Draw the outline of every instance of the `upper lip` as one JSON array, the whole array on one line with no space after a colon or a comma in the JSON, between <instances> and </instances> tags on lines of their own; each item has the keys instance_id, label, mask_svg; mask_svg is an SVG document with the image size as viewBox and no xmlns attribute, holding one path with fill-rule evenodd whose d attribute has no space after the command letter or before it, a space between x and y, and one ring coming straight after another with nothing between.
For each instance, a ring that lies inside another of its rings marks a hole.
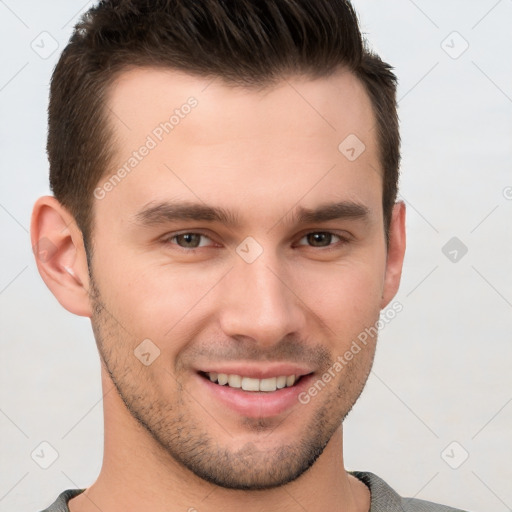
<instances>
[{"instance_id":1,"label":"upper lip","mask_svg":"<svg viewBox=\"0 0 512 512\"><path fill-rule=\"evenodd\" d=\"M199 372L206 373L214 372L218 374L237 375L245 377L261 379L294 375L299 377L313 372L304 366L300 366L296 364L288 363L269 363L263 364L259 363L258 365L252 364L230 363L220 363L208 365L200 369Z\"/></svg>"}]
</instances>

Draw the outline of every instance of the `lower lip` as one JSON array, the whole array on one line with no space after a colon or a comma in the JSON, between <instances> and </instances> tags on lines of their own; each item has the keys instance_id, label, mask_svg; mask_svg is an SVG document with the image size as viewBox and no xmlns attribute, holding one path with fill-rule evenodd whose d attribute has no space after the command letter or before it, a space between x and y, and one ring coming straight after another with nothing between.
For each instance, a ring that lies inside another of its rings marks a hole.
<instances>
[{"instance_id":1,"label":"lower lip","mask_svg":"<svg viewBox=\"0 0 512 512\"><path fill-rule=\"evenodd\" d=\"M309 383L314 374L303 376L293 387L287 387L271 392L259 392L245 391L240 388L233 388L227 385L220 385L212 382L208 379L198 374L197 376L201 385L205 387L208 393L223 404L235 412L246 417L256 418L276 416L288 410L297 405L301 405L298 399L299 394L308 388Z\"/></svg>"}]
</instances>

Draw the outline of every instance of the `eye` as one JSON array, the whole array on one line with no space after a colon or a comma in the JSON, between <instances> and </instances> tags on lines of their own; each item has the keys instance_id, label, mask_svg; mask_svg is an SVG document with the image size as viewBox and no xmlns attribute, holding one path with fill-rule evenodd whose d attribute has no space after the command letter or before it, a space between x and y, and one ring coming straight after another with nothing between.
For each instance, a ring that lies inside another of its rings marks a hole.
<instances>
[{"instance_id":1,"label":"eye","mask_svg":"<svg viewBox=\"0 0 512 512\"><path fill-rule=\"evenodd\" d=\"M332 247L333 238L337 239L339 242L343 243L347 242L347 239L340 236L331 232L320 231L318 232L312 232L308 233L299 240L298 245L306 245L300 242L306 241L306 244L310 244L311 247Z\"/></svg>"},{"instance_id":2,"label":"eye","mask_svg":"<svg viewBox=\"0 0 512 512\"><path fill-rule=\"evenodd\" d=\"M184 233L176 234L165 239L164 238L164 242L170 244L177 245L181 248L186 249L195 249L201 247L208 246L212 240L204 234L192 232L186 232Z\"/></svg>"}]
</instances>

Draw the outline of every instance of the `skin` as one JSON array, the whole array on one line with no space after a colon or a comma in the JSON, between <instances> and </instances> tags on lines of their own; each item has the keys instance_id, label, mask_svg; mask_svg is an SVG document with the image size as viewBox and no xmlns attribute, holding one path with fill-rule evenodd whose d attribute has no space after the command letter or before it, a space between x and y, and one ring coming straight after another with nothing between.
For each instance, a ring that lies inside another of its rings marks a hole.
<instances>
[{"instance_id":1,"label":"skin","mask_svg":"<svg viewBox=\"0 0 512 512\"><path fill-rule=\"evenodd\" d=\"M33 210L32 244L46 236L55 246L53 257L36 260L42 278L65 309L90 318L101 358L105 430L104 461L98 480L69 503L71 512L145 510L223 510L272 511L369 510L369 489L344 469L342 422L361 393L373 362L376 339L372 339L307 405L298 402L282 413L264 417L244 415L225 407L206 390L197 370L228 362L264 366L287 361L309 369L317 380L360 334L377 320L398 290L405 247L405 206L397 202L392 215L389 246L385 240L382 206L382 182L371 103L360 81L346 71L319 80L292 76L265 90L250 90L169 70L133 69L123 73L112 88L108 100L115 137L113 166L99 187L145 142L148 134L193 95L199 104L118 184L101 199L95 199L92 267L89 275L82 236L68 211L54 197L40 197ZM238 216L237 226L217 221L178 220L146 225L138 222L138 211L164 201L186 201L224 208ZM363 205L366 216L297 224L293 217L299 207L314 209L326 203L343 201ZM350 134L356 134L367 148L355 161L349 161L337 147ZM159 356L146 367L133 352L147 338L160 350ZM250 264L235 249L250 235L264 251ZM188 232L205 235L190 239L174 236ZM191 253L191 241L201 245ZM334 235L307 236L328 231Z\"/></svg>"}]
</instances>

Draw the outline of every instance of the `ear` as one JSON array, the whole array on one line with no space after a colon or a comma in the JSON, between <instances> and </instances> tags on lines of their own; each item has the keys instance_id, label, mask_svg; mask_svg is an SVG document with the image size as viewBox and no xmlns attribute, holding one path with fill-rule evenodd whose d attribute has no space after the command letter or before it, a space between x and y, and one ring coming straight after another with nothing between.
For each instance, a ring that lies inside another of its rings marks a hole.
<instances>
[{"instance_id":1,"label":"ear","mask_svg":"<svg viewBox=\"0 0 512 512\"><path fill-rule=\"evenodd\" d=\"M73 217L67 209L63 207L55 197L49 196L43 196L36 201L33 209L31 223L31 241L39 273L47 286L62 306L69 311L77 315L91 317L91 308L89 298L89 276L86 256L82 234Z\"/></svg>"},{"instance_id":2,"label":"ear","mask_svg":"<svg viewBox=\"0 0 512 512\"><path fill-rule=\"evenodd\" d=\"M400 282L406 245L405 220L405 203L401 201L396 203L393 208L389 231L389 241L388 246L385 277L381 305L381 309L385 308L396 294L398 290Z\"/></svg>"}]
</instances>

